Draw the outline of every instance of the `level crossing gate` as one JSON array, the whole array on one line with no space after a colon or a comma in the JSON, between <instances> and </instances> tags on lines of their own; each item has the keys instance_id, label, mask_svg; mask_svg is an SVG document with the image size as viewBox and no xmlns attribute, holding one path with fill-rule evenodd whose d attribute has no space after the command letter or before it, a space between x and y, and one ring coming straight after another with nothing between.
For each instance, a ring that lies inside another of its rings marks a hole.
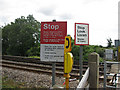
<instances>
[{"instance_id":1,"label":"level crossing gate","mask_svg":"<svg viewBox=\"0 0 120 90\"><path fill-rule=\"evenodd\" d=\"M105 90L107 88L120 88L120 62L114 62L108 61L104 61L104 86ZM107 80L109 76L109 78L112 77L111 81L110 82L108 86ZM108 66L109 66L109 67L108 68Z\"/></svg>"}]
</instances>

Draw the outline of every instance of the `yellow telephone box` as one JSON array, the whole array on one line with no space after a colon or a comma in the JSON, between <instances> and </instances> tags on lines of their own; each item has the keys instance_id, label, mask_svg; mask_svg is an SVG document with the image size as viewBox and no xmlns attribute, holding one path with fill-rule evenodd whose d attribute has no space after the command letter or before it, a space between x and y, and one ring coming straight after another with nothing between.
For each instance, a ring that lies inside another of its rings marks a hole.
<instances>
[{"instance_id":1,"label":"yellow telephone box","mask_svg":"<svg viewBox=\"0 0 120 90\"><path fill-rule=\"evenodd\" d=\"M70 73L72 69L73 61L73 56L71 52L70 54L71 48L71 36L66 36L65 39L64 52L64 73Z\"/></svg>"},{"instance_id":2,"label":"yellow telephone box","mask_svg":"<svg viewBox=\"0 0 120 90\"><path fill-rule=\"evenodd\" d=\"M68 52L66 54L65 52L64 59L65 57L64 62L64 73L70 73L72 69L73 61L73 57L72 53Z\"/></svg>"},{"instance_id":3,"label":"yellow telephone box","mask_svg":"<svg viewBox=\"0 0 120 90\"><path fill-rule=\"evenodd\" d=\"M71 50L71 36L66 36L65 39L64 50L64 54L66 52L70 52Z\"/></svg>"}]
</instances>

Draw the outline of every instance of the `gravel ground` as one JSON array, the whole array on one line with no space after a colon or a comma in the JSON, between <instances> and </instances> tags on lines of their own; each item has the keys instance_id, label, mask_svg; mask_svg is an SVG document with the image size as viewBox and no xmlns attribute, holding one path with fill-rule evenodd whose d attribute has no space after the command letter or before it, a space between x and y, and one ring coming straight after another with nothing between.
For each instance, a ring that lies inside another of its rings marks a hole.
<instances>
[{"instance_id":1,"label":"gravel ground","mask_svg":"<svg viewBox=\"0 0 120 90\"><path fill-rule=\"evenodd\" d=\"M2 70L2 74L3 76L7 76L7 79L11 79L15 81L16 82L23 83L23 87L28 88L40 88L38 87L42 88L40 87L45 88L50 88L52 84L52 76L50 75L39 73L40 74L31 72L20 70L7 68L3 67ZM65 86L61 84L65 83L64 82L64 77L56 77L56 86L54 87L61 86ZM79 82L77 81L73 81L69 83L70 87L71 88L76 88Z\"/></svg>"}]
</instances>

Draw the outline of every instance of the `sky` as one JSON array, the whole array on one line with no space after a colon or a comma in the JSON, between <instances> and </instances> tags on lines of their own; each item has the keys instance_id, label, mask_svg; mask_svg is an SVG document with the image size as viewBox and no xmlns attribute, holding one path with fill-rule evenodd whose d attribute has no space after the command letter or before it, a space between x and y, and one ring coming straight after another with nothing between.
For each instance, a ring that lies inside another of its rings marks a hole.
<instances>
[{"instance_id":1,"label":"sky","mask_svg":"<svg viewBox=\"0 0 120 90\"><path fill-rule=\"evenodd\" d=\"M107 46L107 39L111 38L114 45L114 40L118 39L118 3L120 0L0 0L0 26L4 26L10 23L10 22L14 22L15 19L20 17L23 16L27 17L30 14L32 14L36 20L40 21L38 22L47 21L51 21L54 19L56 19L56 21L67 21L67 34L70 34L74 39L75 23L88 23L89 25L89 41L90 45L98 45Z\"/></svg>"}]
</instances>

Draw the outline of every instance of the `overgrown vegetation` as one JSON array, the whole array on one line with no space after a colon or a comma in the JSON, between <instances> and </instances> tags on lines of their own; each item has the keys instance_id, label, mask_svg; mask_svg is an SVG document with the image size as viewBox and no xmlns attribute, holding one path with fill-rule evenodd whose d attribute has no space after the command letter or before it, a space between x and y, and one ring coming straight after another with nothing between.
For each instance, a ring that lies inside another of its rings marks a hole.
<instances>
[{"instance_id":1,"label":"overgrown vegetation","mask_svg":"<svg viewBox=\"0 0 120 90\"><path fill-rule=\"evenodd\" d=\"M88 55L93 52L95 52L99 54L100 56L100 60L102 63L104 56L104 52L106 48L102 46L93 45L89 45L87 46L83 46L83 61L88 61ZM74 45L74 40L72 40L72 51L74 58L74 60L78 61L79 59L80 46L78 46Z\"/></svg>"}]
</instances>

